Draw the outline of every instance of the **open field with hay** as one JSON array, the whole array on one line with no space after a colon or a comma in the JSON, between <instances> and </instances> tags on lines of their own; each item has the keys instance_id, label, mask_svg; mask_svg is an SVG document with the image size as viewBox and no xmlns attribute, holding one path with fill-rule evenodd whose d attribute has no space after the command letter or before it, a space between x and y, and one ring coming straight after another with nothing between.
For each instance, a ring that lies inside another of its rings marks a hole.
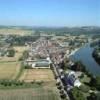
<instances>
[{"instance_id":1,"label":"open field with hay","mask_svg":"<svg viewBox=\"0 0 100 100\"><path fill-rule=\"evenodd\" d=\"M15 56L13 57L9 57L5 56L0 58L0 62L4 62L13 61L18 61L19 59L22 55L24 51L28 49L26 46L16 46L14 47L13 47L15 51Z\"/></svg>"},{"instance_id":2,"label":"open field with hay","mask_svg":"<svg viewBox=\"0 0 100 100\"><path fill-rule=\"evenodd\" d=\"M0 61L0 79L11 79L9 80L16 78L16 77L18 74L20 70L20 63L18 62L7 62L1 63Z\"/></svg>"},{"instance_id":3,"label":"open field with hay","mask_svg":"<svg viewBox=\"0 0 100 100\"><path fill-rule=\"evenodd\" d=\"M25 69L23 73L20 78L20 80L23 80L27 82L36 81L42 81L46 82L50 81L54 81L54 79L53 72L49 69Z\"/></svg>"},{"instance_id":4,"label":"open field with hay","mask_svg":"<svg viewBox=\"0 0 100 100\"><path fill-rule=\"evenodd\" d=\"M30 30L18 29L20 28L16 29L18 28L10 28L12 29L7 28L3 28L1 29L0 30L0 34L1 34L5 35L3 34L7 35L11 34L12 35L20 35L21 36L25 35L29 35L34 32Z\"/></svg>"},{"instance_id":5,"label":"open field with hay","mask_svg":"<svg viewBox=\"0 0 100 100\"><path fill-rule=\"evenodd\" d=\"M9 80L16 78L16 77L19 73L21 68L21 62L18 61L18 60L22 55L24 50L26 50L26 47L24 46L22 47L14 47L14 48L16 52L14 57L1 57L0 60L0 79L11 79Z\"/></svg>"}]
</instances>

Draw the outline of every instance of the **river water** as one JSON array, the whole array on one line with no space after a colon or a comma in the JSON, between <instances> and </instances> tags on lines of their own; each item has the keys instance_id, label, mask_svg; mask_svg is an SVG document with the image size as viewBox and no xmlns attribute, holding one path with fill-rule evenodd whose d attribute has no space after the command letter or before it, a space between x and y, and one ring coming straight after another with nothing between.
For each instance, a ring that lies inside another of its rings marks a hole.
<instances>
[{"instance_id":1,"label":"river water","mask_svg":"<svg viewBox=\"0 0 100 100\"><path fill-rule=\"evenodd\" d=\"M99 76L100 76L100 65L96 63L96 62L92 56L92 53L94 48L92 46L91 48L89 44L88 44L78 50L75 54L70 57L73 61L78 61L78 60L82 61L82 62L86 67L86 69L94 75Z\"/></svg>"}]
</instances>

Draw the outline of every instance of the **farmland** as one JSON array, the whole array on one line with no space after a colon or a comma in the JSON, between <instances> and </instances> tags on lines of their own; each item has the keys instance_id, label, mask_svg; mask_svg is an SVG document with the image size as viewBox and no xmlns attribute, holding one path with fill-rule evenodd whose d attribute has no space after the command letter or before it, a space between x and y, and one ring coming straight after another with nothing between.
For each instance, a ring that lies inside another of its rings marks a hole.
<instances>
[{"instance_id":1,"label":"farmland","mask_svg":"<svg viewBox=\"0 0 100 100\"><path fill-rule=\"evenodd\" d=\"M1 28L0 30L0 34L3 34L10 35L8 34L13 35L20 35L21 36L25 35L29 35L34 31L27 30L16 28Z\"/></svg>"},{"instance_id":2,"label":"farmland","mask_svg":"<svg viewBox=\"0 0 100 100\"><path fill-rule=\"evenodd\" d=\"M51 89L53 88L49 89L39 88L36 88L32 89L20 89L6 90L7 91L3 90L0 90L0 100L60 100L58 94L57 96L57 92L56 89Z\"/></svg>"},{"instance_id":3,"label":"farmland","mask_svg":"<svg viewBox=\"0 0 100 100\"><path fill-rule=\"evenodd\" d=\"M22 57L24 51L28 49L26 46L15 46L11 47L15 50L15 54L14 57L8 57L6 56L0 57L0 82L1 80L0 87L0 100L60 100L60 97L58 91L56 87L56 84L52 70L48 69L23 69L23 67L21 65L22 61L18 59L21 57ZM7 80L4 80L5 79Z\"/></svg>"},{"instance_id":4,"label":"farmland","mask_svg":"<svg viewBox=\"0 0 100 100\"><path fill-rule=\"evenodd\" d=\"M20 63L18 62L8 62L2 63L4 62L1 63L0 61L0 79L14 79L17 75L19 73L20 67Z\"/></svg>"},{"instance_id":5,"label":"farmland","mask_svg":"<svg viewBox=\"0 0 100 100\"><path fill-rule=\"evenodd\" d=\"M12 79L16 78L16 77L20 71L21 64L22 63L18 61L19 58L22 54L25 49L25 47L14 47L14 48L16 52L14 57L7 57L5 56L0 58L0 79Z\"/></svg>"},{"instance_id":6,"label":"farmland","mask_svg":"<svg viewBox=\"0 0 100 100\"><path fill-rule=\"evenodd\" d=\"M9 62L7 61L11 62L14 61L18 61L18 59L22 56L23 52L28 48L24 46L16 46L14 47L13 47L16 52L14 57L7 57L5 56L0 58L0 62Z\"/></svg>"},{"instance_id":7,"label":"farmland","mask_svg":"<svg viewBox=\"0 0 100 100\"><path fill-rule=\"evenodd\" d=\"M30 82L34 80L37 81L42 81L46 82L50 81L54 81L53 73L52 72L50 69L25 69L21 77L20 76L20 80L23 80L27 82Z\"/></svg>"}]
</instances>

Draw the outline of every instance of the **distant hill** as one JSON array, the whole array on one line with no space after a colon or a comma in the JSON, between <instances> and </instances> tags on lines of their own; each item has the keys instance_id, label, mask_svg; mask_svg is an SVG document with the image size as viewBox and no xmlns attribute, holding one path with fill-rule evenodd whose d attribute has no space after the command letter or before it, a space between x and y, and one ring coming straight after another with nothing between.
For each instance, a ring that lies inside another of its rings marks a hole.
<instances>
[{"instance_id":1,"label":"distant hill","mask_svg":"<svg viewBox=\"0 0 100 100\"><path fill-rule=\"evenodd\" d=\"M0 29L18 29L23 30L34 31L32 30L37 31L43 31L49 33L53 33L53 32L58 35L65 34L69 34L67 33L74 34L100 34L100 27L96 26L89 26L75 27L40 27L26 26L0 26Z\"/></svg>"}]
</instances>

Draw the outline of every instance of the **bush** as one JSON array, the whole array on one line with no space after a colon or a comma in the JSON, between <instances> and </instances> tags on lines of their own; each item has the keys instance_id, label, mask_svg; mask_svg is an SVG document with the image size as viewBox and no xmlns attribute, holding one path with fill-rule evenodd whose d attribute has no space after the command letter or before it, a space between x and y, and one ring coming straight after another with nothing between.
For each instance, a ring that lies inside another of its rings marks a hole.
<instances>
[{"instance_id":1,"label":"bush","mask_svg":"<svg viewBox=\"0 0 100 100\"><path fill-rule=\"evenodd\" d=\"M66 94L62 94L59 96L63 99L67 98L66 97Z\"/></svg>"},{"instance_id":2,"label":"bush","mask_svg":"<svg viewBox=\"0 0 100 100\"><path fill-rule=\"evenodd\" d=\"M76 87L74 88L73 88L71 92L72 96L72 100L85 100L85 98L82 92L83 91L81 91Z\"/></svg>"},{"instance_id":3,"label":"bush","mask_svg":"<svg viewBox=\"0 0 100 100\"><path fill-rule=\"evenodd\" d=\"M43 84L43 81L38 81L40 82L36 82L36 84L41 85Z\"/></svg>"},{"instance_id":4,"label":"bush","mask_svg":"<svg viewBox=\"0 0 100 100\"><path fill-rule=\"evenodd\" d=\"M22 81L10 80L1 80L0 83L2 86L20 86L24 84L24 82Z\"/></svg>"},{"instance_id":5,"label":"bush","mask_svg":"<svg viewBox=\"0 0 100 100\"><path fill-rule=\"evenodd\" d=\"M15 50L13 49L9 49L7 52L7 56L10 57L14 57L15 55Z\"/></svg>"},{"instance_id":6,"label":"bush","mask_svg":"<svg viewBox=\"0 0 100 100\"><path fill-rule=\"evenodd\" d=\"M33 84L35 83L35 80L34 80L30 83Z\"/></svg>"},{"instance_id":7,"label":"bush","mask_svg":"<svg viewBox=\"0 0 100 100\"><path fill-rule=\"evenodd\" d=\"M62 86L60 86L56 87L60 90L62 89Z\"/></svg>"},{"instance_id":8,"label":"bush","mask_svg":"<svg viewBox=\"0 0 100 100\"><path fill-rule=\"evenodd\" d=\"M91 89L89 87L85 85L82 85L78 88L83 92L87 92Z\"/></svg>"},{"instance_id":9,"label":"bush","mask_svg":"<svg viewBox=\"0 0 100 100\"><path fill-rule=\"evenodd\" d=\"M79 78L84 78L84 74L82 73L80 77L79 75Z\"/></svg>"},{"instance_id":10,"label":"bush","mask_svg":"<svg viewBox=\"0 0 100 100\"><path fill-rule=\"evenodd\" d=\"M25 69L31 69L33 68L29 65L23 65Z\"/></svg>"},{"instance_id":11,"label":"bush","mask_svg":"<svg viewBox=\"0 0 100 100\"><path fill-rule=\"evenodd\" d=\"M17 60L19 61L23 61L23 57L22 56Z\"/></svg>"},{"instance_id":12,"label":"bush","mask_svg":"<svg viewBox=\"0 0 100 100\"><path fill-rule=\"evenodd\" d=\"M91 91L92 89L93 91L97 89L95 87L91 87Z\"/></svg>"},{"instance_id":13,"label":"bush","mask_svg":"<svg viewBox=\"0 0 100 100\"><path fill-rule=\"evenodd\" d=\"M100 77L91 77L90 84L90 86L94 87L99 90L100 90Z\"/></svg>"}]
</instances>

